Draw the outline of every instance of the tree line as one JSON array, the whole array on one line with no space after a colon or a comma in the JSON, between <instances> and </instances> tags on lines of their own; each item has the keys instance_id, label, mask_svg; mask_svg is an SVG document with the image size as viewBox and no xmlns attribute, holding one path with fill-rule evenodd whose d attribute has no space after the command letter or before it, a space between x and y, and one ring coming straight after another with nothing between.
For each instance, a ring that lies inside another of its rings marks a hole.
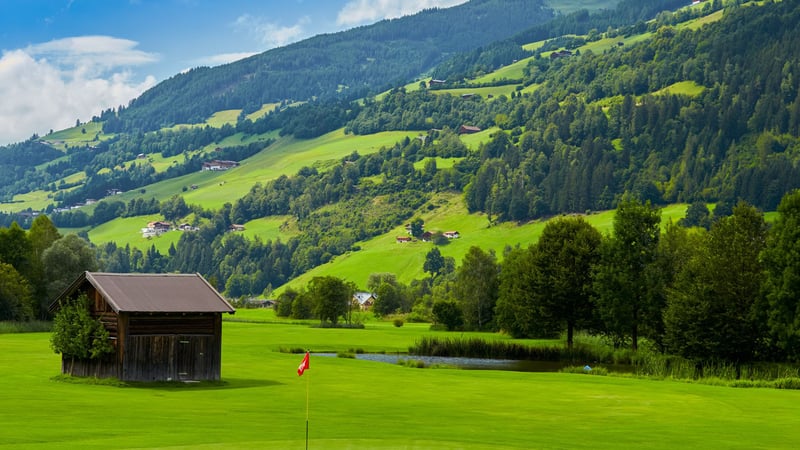
<instances>
[{"instance_id":1,"label":"tree line","mask_svg":"<svg viewBox=\"0 0 800 450\"><path fill-rule=\"evenodd\" d=\"M797 325L800 296L800 260L796 257L800 244L800 190L784 196L773 225L767 225L762 212L743 201L732 208L729 215L715 214L709 229L669 222L662 229L660 210L649 203L627 198L617 206L612 232L604 236L580 216L561 216L548 222L538 242L526 248L506 248L502 263L493 252L471 247L457 267L434 247L427 255L424 269L431 277L404 285L391 274L372 273L366 288L376 297L371 311L378 317L400 313L410 320L431 320L449 330L501 331L517 338L552 338L563 334L570 348L578 331L604 335L617 346L627 346L635 350L646 344L648 349L704 363L733 363L737 365L757 361L798 361L800 354L800 329ZM285 290L278 299L277 315L296 318L316 318L335 323L340 317L349 322L357 305L351 301L355 287L333 277L319 277L306 288ZM323 286L335 286L346 291L327 311L339 311L320 314L318 302L335 301L317 291Z\"/></svg>"},{"instance_id":2,"label":"tree line","mask_svg":"<svg viewBox=\"0 0 800 450\"><path fill-rule=\"evenodd\" d=\"M24 230L15 222L6 228L0 228L0 321L25 321L35 319L45 319L49 317L48 308L52 300L72 283L79 274L87 270L92 271L97 270L99 266L96 253L88 241L73 234L62 236L46 215L39 215L33 220L29 230Z\"/></svg>"}]
</instances>

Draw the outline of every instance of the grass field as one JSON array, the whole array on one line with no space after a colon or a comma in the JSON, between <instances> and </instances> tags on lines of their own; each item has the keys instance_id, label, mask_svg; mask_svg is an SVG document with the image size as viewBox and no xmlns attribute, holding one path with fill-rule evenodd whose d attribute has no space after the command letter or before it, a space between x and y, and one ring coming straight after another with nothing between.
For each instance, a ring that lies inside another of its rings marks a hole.
<instances>
[{"instance_id":1,"label":"grass field","mask_svg":"<svg viewBox=\"0 0 800 450\"><path fill-rule=\"evenodd\" d=\"M185 449L304 449L307 419L310 449L476 449L497 450L551 448L648 449L698 448L707 449L795 448L800 435L797 419L800 409L800 392L765 389L740 389L668 381L558 373L527 373L488 370L420 369L353 359L312 356L309 370L301 378L295 373L301 356L276 352L279 347L346 350L352 348L403 351L420 336L432 334L425 325L408 324L401 328L371 321L363 330L321 329L283 323L223 323L222 384L130 386L94 385L53 380L60 368L60 358L49 349L48 333L0 334L0 448L27 449L75 448L80 449L156 448Z\"/></svg>"},{"instance_id":2,"label":"grass field","mask_svg":"<svg viewBox=\"0 0 800 450\"><path fill-rule=\"evenodd\" d=\"M435 246L429 242L415 241L407 243L396 243L396 237L408 235L403 226L399 226L390 232L360 244L361 250L338 256L328 263L310 270L276 290L277 295L289 286L297 289L305 286L315 276L334 276L354 282L361 289L365 288L370 274L383 272L394 273L399 281L406 283L429 276L422 269L427 253ZM438 248L444 257L453 257L458 265L471 246L477 246L485 251L493 250L501 261L505 247L527 247L538 241L547 220L539 220L520 225L507 222L490 226L485 214L469 214L462 197L454 194L444 194L436 197L431 203L438 207L421 216L428 231L458 231L461 237ZM611 233L615 211L605 211L585 216L585 220L604 234ZM685 215L687 204L674 204L662 209L662 224L666 224L669 220L676 221Z\"/></svg>"}]
</instances>

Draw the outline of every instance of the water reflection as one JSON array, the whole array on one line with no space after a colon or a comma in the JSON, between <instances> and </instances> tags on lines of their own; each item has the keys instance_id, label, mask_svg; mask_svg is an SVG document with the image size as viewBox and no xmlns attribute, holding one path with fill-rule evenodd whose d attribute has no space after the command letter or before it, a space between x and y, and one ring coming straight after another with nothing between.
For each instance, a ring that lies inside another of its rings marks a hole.
<instances>
[{"instance_id":1,"label":"water reflection","mask_svg":"<svg viewBox=\"0 0 800 450\"><path fill-rule=\"evenodd\" d=\"M515 360L456 357L420 356L404 354L356 354L355 359L397 364L399 360L423 361L426 366L437 365L445 365L472 370L503 370L529 372L557 372L565 367L574 366L584 367L585 362L567 362ZM608 369L617 372L631 372L631 367L619 365L602 365ZM318 353L314 355L330 357L336 357L336 353Z\"/></svg>"}]
</instances>

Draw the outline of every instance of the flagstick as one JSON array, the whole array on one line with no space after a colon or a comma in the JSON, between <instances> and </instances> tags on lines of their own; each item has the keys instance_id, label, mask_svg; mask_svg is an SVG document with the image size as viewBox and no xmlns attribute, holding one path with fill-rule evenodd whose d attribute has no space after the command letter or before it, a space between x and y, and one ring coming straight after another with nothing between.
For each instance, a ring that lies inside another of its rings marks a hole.
<instances>
[{"instance_id":1,"label":"flagstick","mask_svg":"<svg viewBox=\"0 0 800 450\"><path fill-rule=\"evenodd\" d=\"M306 447L305 445L306 450L308 450L309 430L309 390L310 382L309 377L311 376L307 376L306 379L307 379L306 406Z\"/></svg>"}]
</instances>

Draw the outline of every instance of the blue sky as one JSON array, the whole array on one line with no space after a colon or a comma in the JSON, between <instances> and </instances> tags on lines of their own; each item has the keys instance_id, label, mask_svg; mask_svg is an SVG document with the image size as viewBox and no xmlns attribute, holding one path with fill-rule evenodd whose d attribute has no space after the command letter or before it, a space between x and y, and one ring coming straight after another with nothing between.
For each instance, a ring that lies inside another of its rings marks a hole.
<instances>
[{"instance_id":1,"label":"blue sky","mask_svg":"<svg viewBox=\"0 0 800 450\"><path fill-rule=\"evenodd\" d=\"M417 12L424 8L453 6L466 0L109 0L0 0L0 145L23 140L35 133L41 134L73 126L76 120L86 121L108 108L124 104L158 82L192 67L219 65L319 34L333 32Z\"/></svg>"}]
</instances>

